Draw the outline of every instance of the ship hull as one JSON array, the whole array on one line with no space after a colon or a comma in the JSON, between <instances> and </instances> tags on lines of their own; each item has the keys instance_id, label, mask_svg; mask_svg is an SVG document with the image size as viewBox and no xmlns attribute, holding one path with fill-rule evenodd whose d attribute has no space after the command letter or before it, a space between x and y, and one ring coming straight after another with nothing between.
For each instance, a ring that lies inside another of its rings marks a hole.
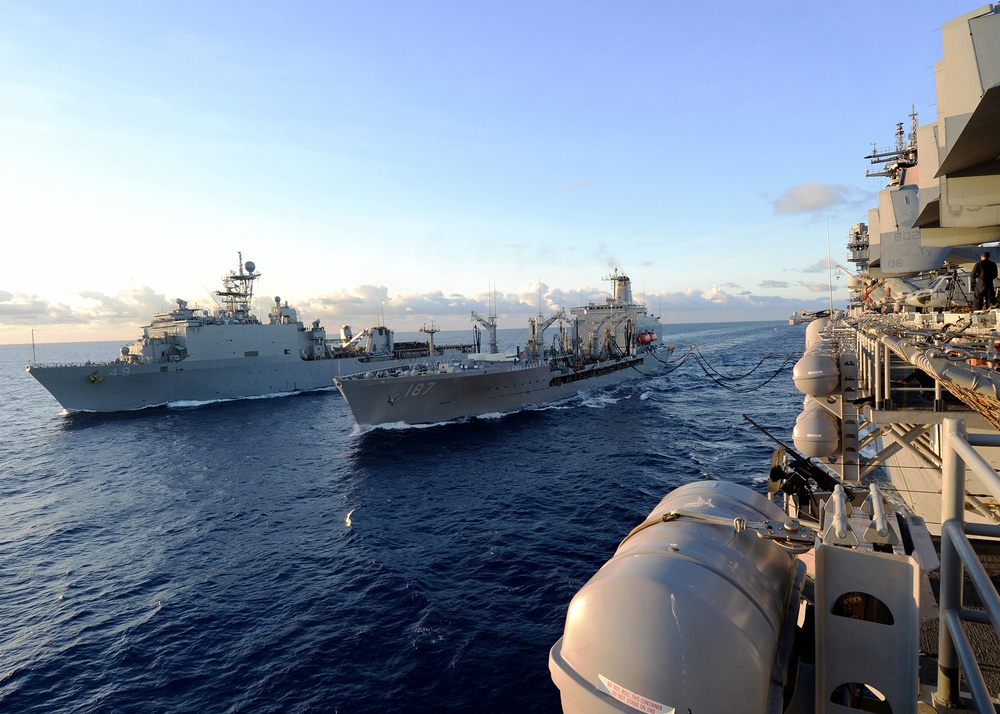
<instances>
[{"instance_id":1,"label":"ship hull","mask_svg":"<svg viewBox=\"0 0 1000 714\"><path fill-rule=\"evenodd\" d=\"M511 367L507 365L446 373L430 373L396 377L340 379L334 380L360 426L367 427L393 423L414 424L430 424L489 414L509 412L526 406L549 403L568 397L584 389L613 385L642 376L652 376L663 369L663 360L673 351L669 346L655 352L586 366L577 370L552 370L548 364L531 367Z\"/></svg>"},{"instance_id":2,"label":"ship hull","mask_svg":"<svg viewBox=\"0 0 1000 714\"><path fill-rule=\"evenodd\" d=\"M291 393L334 387L334 378L369 370L376 364L388 367L406 364L405 360L394 359L378 360L358 358L323 359L319 360L283 359L275 357L242 357L147 364L29 365L26 370L45 387L67 411L102 412L126 411L183 402L200 403Z\"/></svg>"}]
</instances>

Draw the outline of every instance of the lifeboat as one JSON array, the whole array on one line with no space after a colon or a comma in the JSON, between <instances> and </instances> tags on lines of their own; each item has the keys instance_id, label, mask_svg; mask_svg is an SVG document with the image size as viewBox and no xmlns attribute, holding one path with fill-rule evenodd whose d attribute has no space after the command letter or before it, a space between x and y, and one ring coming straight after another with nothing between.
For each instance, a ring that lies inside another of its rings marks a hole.
<instances>
[{"instance_id":1,"label":"lifeboat","mask_svg":"<svg viewBox=\"0 0 1000 714\"><path fill-rule=\"evenodd\" d=\"M648 331L639 334L637 338L639 344L649 344L655 342L657 338L655 332Z\"/></svg>"},{"instance_id":2,"label":"lifeboat","mask_svg":"<svg viewBox=\"0 0 1000 714\"><path fill-rule=\"evenodd\" d=\"M788 522L788 516L763 496L733 482L691 482L673 491L656 508L647 523L657 525L637 530L619 546L618 551L573 598L568 608L563 635L549 652L550 675L560 691L563 712L578 714L641 712L756 712L779 711L768 706L770 684L787 607L799 609L794 585L797 569L795 556L747 530L740 533L698 520L702 516L726 522L741 518L748 522ZM695 516L688 521L662 519L676 509Z\"/></svg>"}]
</instances>

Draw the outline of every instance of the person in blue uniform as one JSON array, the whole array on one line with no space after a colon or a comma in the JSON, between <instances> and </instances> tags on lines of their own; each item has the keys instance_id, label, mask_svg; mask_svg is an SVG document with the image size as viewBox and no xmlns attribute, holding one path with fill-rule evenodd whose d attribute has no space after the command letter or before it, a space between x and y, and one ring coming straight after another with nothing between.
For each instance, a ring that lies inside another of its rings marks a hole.
<instances>
[{"instance_id":1,"label":"person in blue uniform","mask_svg":"<svg viewBox=\"0 0 1000 714\"><path fill-rule=\"evenodd\" d=\"M974 267L971 274L971 278L974 296L973 310L989 309L996 304L996 298L994 282L998 275L997 264L990 260L990 252L983 252L980 260Z\"/></svg>"}]
</instances>

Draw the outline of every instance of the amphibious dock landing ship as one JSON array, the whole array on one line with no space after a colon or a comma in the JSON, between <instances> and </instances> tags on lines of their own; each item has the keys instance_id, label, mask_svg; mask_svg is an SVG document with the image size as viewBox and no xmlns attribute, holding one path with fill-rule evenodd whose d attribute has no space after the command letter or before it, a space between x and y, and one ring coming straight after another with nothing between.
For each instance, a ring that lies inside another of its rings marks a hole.
<instances>
[{"instance_id":1,"label":"amphibious dock landing ship","mask_svg":"<svg viewBox=\"0 0 1000 714\"><path fill-rule=\"evenodd\" d=\"M339 340L329 340L318 319L309 326L302 324L295 309L276 296L265 323L252 312L254 283L260 276L253 262L243 263L241 254L239 268L223 277L223 289L216 292L221 306L213 312L190 307L185 300L178 299L176 309L154 315L137 340L122 347L119 356L106 362L75 364L28 363L27 372L46 388L67 411L117 412L180 402L206 402L332 388L335 377L383 367L404 365L427 352L420 342L395 343L392 330L379 325L354 336L346 325ZM457 359L472 346L450 346L436 349L439 359Z\"/></svg>"}]
</instances>

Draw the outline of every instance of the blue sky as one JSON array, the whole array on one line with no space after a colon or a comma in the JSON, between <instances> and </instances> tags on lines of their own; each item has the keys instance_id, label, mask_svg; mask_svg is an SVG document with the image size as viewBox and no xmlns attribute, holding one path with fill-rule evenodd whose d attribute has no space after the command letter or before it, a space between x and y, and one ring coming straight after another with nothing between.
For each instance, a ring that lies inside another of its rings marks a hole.
<instances>
[{"instance_id":1,"label":"blue sky","mask_svg":"<svg viewBox=\"0 0 1000 714\"><path fill-rule=\"evenodd\" d=\"M784 319L795 309L829 305L826 259L828 230L835 260L848 267L844 246L850 224L864 221L884 180L864 177L871 145L888 146L914 104L922 124L935 120L933 63L941 58L940 24L978 6L946 0L728 3L632 2L152 2L0 0L0 232L5 258L0 264L0 342L52 341L133 338L139 325L180 297L212 308L210 293L241 252L264 273L257 290L266 305L277 294L332 328L348 321L360 330L384 311L386 324L404 331L433 320L445 328L466 328L495 285L501 327L522 327L542 294L546 310L601 296L609 286L600 279L616 266L632 276L635 289L667 322ZM835 303L847 301L844 279L835 283Z\"/></svg>"}]
</instances>

